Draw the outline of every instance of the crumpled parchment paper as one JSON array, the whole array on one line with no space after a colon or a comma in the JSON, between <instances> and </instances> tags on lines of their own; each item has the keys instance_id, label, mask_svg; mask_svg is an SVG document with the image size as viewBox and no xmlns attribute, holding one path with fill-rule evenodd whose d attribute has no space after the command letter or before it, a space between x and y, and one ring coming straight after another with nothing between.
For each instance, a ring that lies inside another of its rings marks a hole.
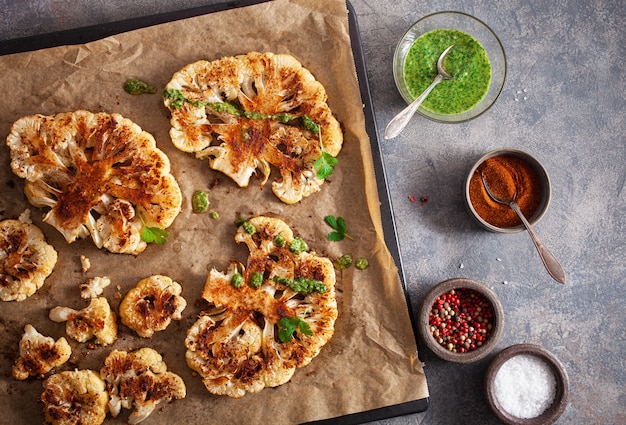
<instances>
[{"instance_id":1,"label":"crumpled parchment paper","mask_svg":"<svg viewBox=\"0 0 626 425\"><path fill-rule=\"evenodd\" d=\"M4 94L0 109L0 133L5 139L13 122L23 115L49 114L80 109L121 113L151 133L171 161L172 171L183 191L183 209L171 228L169 241L163 246L152 245L137 257L112 254L97 249L89 239L68 244L54 228L41 222L43 211L29 205L23 193L23 182L10 172L8 147L0 145L0 219L15 218L26 208L59 253L58 263L42 289L25 301L0 303L0 407L4 423L21 424L42 423L41 380L14 381L10 368L18 352L19 341L27 322L54 339L65 335L64 325L48 320L48 310L59 305L82 309L88 303L79 296L78 285L93 276L109 276L114 283L103 292L116 312L125 293L145 276L164 273L181 284L188 303L181 322L173 322L166 331L156 333L151 339L142 339L122 325L115 345L95 348L70 340L73 350L71 361L60 369L99 369L110 350L153 347L163 355L169 369L182 377L187 385L187 397L157 409L146 423L290 424L335 417L424 398L428 392L397 268L384 242L376 184L384 176L375 176L348 29L347 7L343 0L278 0L140 29L85 44L59 47L0 57L0 88ZM230 179L210 169L206 163L174 148L169 137L169 115L159 95L130 96L121 89L126 78L137 77L162 89L174 73L187 64L202 59L211 60L227 55L245 54L251 50L293 54L326 88L330 107L342 125L346 137L337 167L319 192L294 205L283 205L272 193L268 183L262 190L254 178L248 188L238 188ZM334 337L308 367L297 370L289 383L238 399L211 395L185 363L184 337L200 310L196 305L210 269L226 270L229 258L246 263L247 249L234 243L236 216L273 215L286 221L314 250L333 259L345 253L369 259L370 267L362 272L353 267L337 272L338 317ZM328 214L345 217L353 241L330 242L325 237L331 230L322 219ZM191 196L196 189L207 190L218 220L191 212ZM81 273L80 254L89 258L93 267L85 274ZM106 423L125 423L130 412L126 410L116 419L108 418Z\"/></svg>"}]
</instances>

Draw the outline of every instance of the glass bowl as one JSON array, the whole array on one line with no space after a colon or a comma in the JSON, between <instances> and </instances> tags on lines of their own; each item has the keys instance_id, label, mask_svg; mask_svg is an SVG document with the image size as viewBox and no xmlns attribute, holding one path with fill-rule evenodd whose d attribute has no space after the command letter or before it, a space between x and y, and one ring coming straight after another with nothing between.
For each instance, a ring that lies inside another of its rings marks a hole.
<instances>
[{"instance_id":1,"label":"glass bowl","mask_svg":"<svg viewBox=\"0 0 626 425\"><path fill-rule=\"evenodd\" d=\"M393 71L395 83L401 95L408 104L414 100L407 87L404 75L404 69L406 58L410 48L417 38L430 31L437 29L455 29L470 35L478 41L485 50L490 61L492 74L490 85L486 94L478 104L466 112L449 115L438 114L427 110L420 106L417 111L422 115L435 121L453 123L467 121L480 115L491 107L500 94L504 84L506 73L506 60L503 48L497 36L486 24L476 18L461 12L446 11L432 14L421 19L412 25L406 32L396 47L393 60Z\"/></svg>"}]
</instances>

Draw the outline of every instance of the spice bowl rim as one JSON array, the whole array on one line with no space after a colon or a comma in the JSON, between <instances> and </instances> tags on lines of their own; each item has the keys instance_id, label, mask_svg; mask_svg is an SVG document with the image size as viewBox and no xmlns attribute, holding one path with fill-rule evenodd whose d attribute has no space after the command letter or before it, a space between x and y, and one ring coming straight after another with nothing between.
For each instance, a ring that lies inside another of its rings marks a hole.
<instances>
[{"instance_id":1,"label":"spice bowl rim","mask_svg":"<svg viewBox=\"0 0 626 425\"><path fill-rule=\"evenodd\" d=\"M455 277L440 282L430 289L423 298L419 309L418 318L418 330L427 347L440 358L447 361L464 364L475 362L484 358L490 354L498 344L502 336L504 327L504 310L497 294L484 283L474 279L462 277ZM483 345L473 350L462 353L454 353L439 345L430 332L429 315L432 306L437 298L441 295L453 289L459 289L465 288L474 290L485 296L492 306L494 314L494 325L490 336Z\"/></svg>"},{"instance_id":2,"label":"spice bowl rim","mask_svg":"<svg viewBox=\"0 0 626 425\"><path fill-rule=\"evenodd\" d=\"M432 112L425 109L421 106L417 109L419 114L431 120L442 123L456 123L465 122L477 117L490 109L502 92L506 78L507 70L506 56L501 41L492 29L483 21L469 14L458 11L439 11L422 17L409 26L396 46L393 58L393 75L396 87L401 96L408 105L413 99L408 90L404 77L404 65L409 49L418 37L433 29L456 29L468 34L480 42L487 53L491 66L491 81L487 92L483 99L474 107L464 113L445 115Z\"/></svg>"},{"instance_id":3,"label":"spice bowl rim","mask_svg":"<svg viewBox=\"0 0 626 425\"><path fill-rule=\"evenodd\" d=\"M551 181L546 169L540 161L532 155L522 150L514 148L500 148L490 151L483 155L473 164L466 178L464 186L464 194L466 206L477 223L487 230L498 233L516 233L526 230L523 224L510 227L499 227L491 224L481 217L475 209L471 201L470 194L470 182L474 173L483 162L490 158L501 155L512 155L526 160L537 172L542 185L542 191L540 203L532 217L527 218L531 225L535 225L544 216L547 211L551 201Z\"/></svg>"},{"instance_id":4,"label":"spice bowl rim","mask_svg":"<svg viewBox=\"0 0 626 425\"><path fill-rule=\"evenodd\" d=\"M564 411L567 405L569 397L569 377L564 367L557 357L549 351L540 345L529 343L520 343L505 348L497 354L494 357L490 362L485 374L484 383L484 390L485 396L490 407L499 420L508 425L547 425L552 424L557 421ZM534 355L545 361L552 368L557 385L554 401L551 406L540 415L532 418L518 418L505 411L500 404L495 395L494 384L496 375L504 363L512 358L524 354Z\"/></svg>"}]
</instances>

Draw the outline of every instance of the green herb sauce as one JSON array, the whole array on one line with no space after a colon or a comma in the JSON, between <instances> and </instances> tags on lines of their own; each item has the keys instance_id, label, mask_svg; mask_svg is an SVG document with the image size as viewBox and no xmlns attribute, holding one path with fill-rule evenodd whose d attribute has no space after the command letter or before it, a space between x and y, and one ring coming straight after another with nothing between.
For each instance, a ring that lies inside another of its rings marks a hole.
<instances>
[{"instance_id":1,"label":"green herb sauce","mask_svg":"<svg viewBox=\"0 0 626 425\"><path fill-rule=\"evenodd\" d=\"M415 98L428 88L437 75L437 61L442 52L450 45L454 45L443 62L444 69L454 77L450 80L443 80L422 103L421 107L433 113L448 115L460 114L473 108L480 102L488 91L491 79L491 67L488 56L484 49L476 39L466 33L452 29L436 29L422 35L415 41L408 51L404 66L404 77L409 93Z\"/></svg>"}]
</instances>

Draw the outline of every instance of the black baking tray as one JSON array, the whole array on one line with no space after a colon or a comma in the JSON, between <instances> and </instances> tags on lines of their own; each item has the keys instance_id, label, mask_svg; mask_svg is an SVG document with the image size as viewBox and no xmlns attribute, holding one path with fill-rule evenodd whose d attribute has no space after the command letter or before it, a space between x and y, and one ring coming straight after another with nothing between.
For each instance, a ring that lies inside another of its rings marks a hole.
<instances>
[{"instance_id":1,"label":"black baking tray","mask_svg":"<svg viewBox=\"0 0 626 425\"><path fill-rule=\"evenodd\" d=\"M207 14L262 3L269 0L236 0L193 8L73 29L8 40L0 41L0 56L65 45L83 44L124 32ZM386 175L378 138L378 134L367 76L364 56L355 12L350 2L346 1L348 12L349 28L358 81L362 99L367 133L370 139L381 210L385 242L396 264L404 292L411 323L417 340L416 325L406 284L403 266L398 243L394 216L386 179ZM421 399L376 409L308 423L312 425L333 424L357 424L422 412L428 408L429 398Z\"/></svg>"}]
</instances>

